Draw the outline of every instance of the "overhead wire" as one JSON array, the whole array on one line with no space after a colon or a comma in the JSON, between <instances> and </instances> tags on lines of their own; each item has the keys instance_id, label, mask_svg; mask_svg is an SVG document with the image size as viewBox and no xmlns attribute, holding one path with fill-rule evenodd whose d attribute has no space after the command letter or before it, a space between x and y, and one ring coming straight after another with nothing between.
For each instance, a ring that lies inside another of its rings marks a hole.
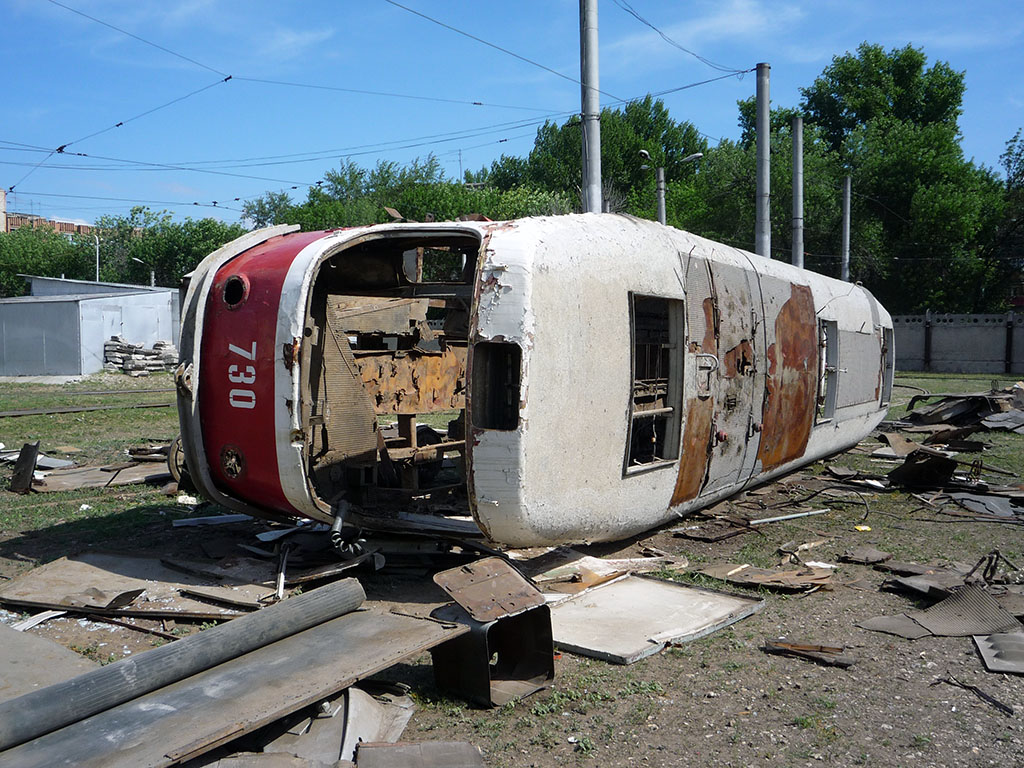
<instances>
[{"instance_id":1,"label":"overhead wire","mask_svg":"<svg viewBox=\"0 0 1024 768\"><path fill-rule=\"evenodd\" d=\"M516 53L508 49L453 26L393 0L384 0L384 2L413 14L444 28L522 61L572 83L582 86L582 82L578 79L565 74L529 58ZM604 91L597 89L599 93L613 99L618 98Z\"/></svg>"},{"instance_id":2,"label":"overhead wire","mask_svg":"<svg viewBox=\"0 0 1024 768\"><path fill-rule=\"evenodd\" d=\"M437 134L413 140L398 140L353 148L248 159L237 165L230 165L223 161L196 161L184 164L154 163L66 151L69 146L112 130L233 79L258 83L384 96L502 108L544 110L537 108L421 96L415 95L288 82L240 76L235 77L220 70L55 0L47 0L52 4L189 63L220 75L222 79L98 131L51 149L7 141L0 142L11 146L2 148L22 147L26 150L47 152L45 157L8 189L13 192L15 188L57 154L94 159L134 166L139 170L171 170L199 172L293 185L292 189L316 186L322 182L308 183L226 172L224 168L258 167L262 166L315 161L330 155L344 153L348 156L372 154L386 146L393 149L408 149L483 135L506 129L514 130L570 115L577 112L548 113L541 119L530 121L518 121L477 129L467 129L446 134ZM578 80L533 60L427 15L393 0L384 0L390 4L449 30L576 84L582 84ZM652 95L662 96L729 77L741 75L750 70L728 70L720 65L704 62L726 73L722 76L666 90ZM602 91L615 104L625 104L635 99L621 99ZM69 166L65 169L88 170L99 170L99 167ZM281 160L281 162L249 162L268 159ZM185 204L176 202L152 201L161 204ZM22 193L41 195L53 195L53 193ZM685 51L703 60L699 55L689 50ZM502 143L510 139L505 137L496 143ZM285 160L289 157L300 157L295 160ZM116 166L102 169L114 170ZM204 168L199 165L216 166Z\"/></svg>"},{"instance_id":3,"label":"overhead wire","mask_svg":"<svg viewBox=\"0 0 1024 768\"><path fill-rule=\"evenodd\" d=\"M474 100L465 100L381 91L292 82L243 76L235 76L235 80L255 83L348 93L415 100L439 103L458 104L482 107L518 110L542 112L550 112L546 108L490 103Z\"/></svg>"},{"instance_id":4,"label":"overhead wire","mask_svg":"<svg viewBox=\"0 0 1024 768\"><path fill-rule=\"evenodd\" d=\"M718 64L675 41L655 25L643 17L625 0L612 0L616 5L640 22L654 31L666 42L676 48L688 54L707 66L716 70L734 75L742 74L752 70L741 70L728 67Z\"/></svg>"},{"instance_id":5,"label":"overhead wire","mask_svg":"<svg viewBox=\"0 0 1024 768\"><path fill-rule=\"evenodd\" d=\"M224 72L190 57L184 55L102 20L56 0L47 0L52 4L106 27L173 56L224 77L231 77L228 73Z\"/></svg>"}]
</instances>

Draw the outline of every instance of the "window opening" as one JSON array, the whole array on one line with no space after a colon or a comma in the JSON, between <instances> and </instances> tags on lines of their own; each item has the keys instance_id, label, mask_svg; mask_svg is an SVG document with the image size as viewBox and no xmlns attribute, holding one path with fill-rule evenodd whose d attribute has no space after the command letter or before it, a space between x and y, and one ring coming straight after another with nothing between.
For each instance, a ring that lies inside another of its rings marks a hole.
<instances>
[{"instance_id":1,"label":"window opening","mask_svg":"<svg viewBox=\"0 0 1024 768\"><path fill-rule=\"evenodd\" d=\"M678 458L679 452L682 391L682 349L684 309L682 300L631 294L632 384L631 391L629 436L626 464L626 472L669 463Z\"/></svg>"},{"instance_id":2,"label":"window opening","mask_svg":"<svg viewBox=\"0 0 1024 768\"><path fill-rule=\"evenodd\" d=\"M895 359L893 328L883 328L883 344L882 348L883 366L883 375L881 405L885 406L890 404L892 391Z\"/></svg>"},{"instance_id":3,"label":"window opening","mask_svg":"<svg viewBox=\"0 0 1024 768\"><path fill-rule=\"evenodd\" d=\"M819 367L816 420L819 424L831 420L834 416L836 407L838 382L839 338L838 325L836 321L824 320L819 320L818 328L819 342Z\"/></svg>"},{"instance_id":4,"label":"window opening","mask_svg":"<svg viewBox=\"0 0 1024 768\"><path fill-rule=\"evenodd\" d=\"M516 344L504 342L479 342L474 345L471 382L471 393L472 425L480 429L515 430L519 423L522 349Z\"/></svg>"}]
</instances>

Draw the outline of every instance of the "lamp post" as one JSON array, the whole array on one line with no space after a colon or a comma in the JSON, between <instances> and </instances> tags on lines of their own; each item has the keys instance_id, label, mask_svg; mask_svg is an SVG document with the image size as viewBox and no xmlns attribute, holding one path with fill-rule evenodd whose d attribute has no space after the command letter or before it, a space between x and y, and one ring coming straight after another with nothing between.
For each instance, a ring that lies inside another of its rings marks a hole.
<instances>
[{"instance_id":1,"label":"lamp post","mask_svg":"<svg viewBox=\"0 0 1024 768\"><path fill-rule=\"evenodd\" d=\"M151 280L150 283L150 287L155 287L155 270L151 268L150 271L150 276ZM131 257L132 261L134 261L141 264L146 265L146 262L136 257Z\"/></svg>"},{"instance_id":2,"label":"lamp post","mask_svg":"<svg viewBox=\"0 0 1024 768\"><path fill-rule=\"evenodd\" d=\"M659 166L655 169L656 173L657 215L657 219L662 225L666 225L666 185L664 167ZM688 155L680 161L680 165L698 160L703 157L703 153L699 152ZM651 159L648 150L640 150L639 154L644 161ZM640 166L641 170L649 170L651 166L644 164Z\"/></svg>"}]
</instances>

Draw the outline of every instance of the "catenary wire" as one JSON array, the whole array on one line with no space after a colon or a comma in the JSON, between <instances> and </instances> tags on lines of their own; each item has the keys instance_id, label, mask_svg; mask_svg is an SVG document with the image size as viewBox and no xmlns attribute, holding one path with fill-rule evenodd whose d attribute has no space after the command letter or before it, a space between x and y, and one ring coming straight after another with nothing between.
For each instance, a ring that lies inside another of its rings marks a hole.
<instances>
[{"instance_id":1,"label":"catenary wire","mask_svg":"<svg viewBox=\"0 0 1024 768\"><path fill-rule=\"evenodd\" d=\"M50 3L136 40L185 61L224 77L229 77L228 73L222 71L189 57L174 51L114 25L90 15L56 0L48 0Z\"/></svg>"},{"instance_id":2,"label":"catenary wire","mask_svg":"<svg viewBox=\"0 0 1024 768\"><path fill-rule=\"evenodd\" d=\"M730 68L716 63L683 46L673 39L652 23L643 17L625 0L612 0L616 5L640 22L654 31L665 41L676 48L692 56L701 62L710 67L719 71L731 74L740 74L749 71Z\"/></svg>"},{"instance_id":3,"label":"catenary wire","mask_svg":"<svg viewBox=\"0 0 1024 768\"><path fill-rule=\"evenodd\" d=\"M393 0L383 0L387 3L424 19L432 23L506 54L531 65L577 85L582 85L581 81L538 62L465 31L448 24L421 12L404 5ZM613 99L618 98L604 91L597 89L599 93Z\"/></svg>"}]
</instances>

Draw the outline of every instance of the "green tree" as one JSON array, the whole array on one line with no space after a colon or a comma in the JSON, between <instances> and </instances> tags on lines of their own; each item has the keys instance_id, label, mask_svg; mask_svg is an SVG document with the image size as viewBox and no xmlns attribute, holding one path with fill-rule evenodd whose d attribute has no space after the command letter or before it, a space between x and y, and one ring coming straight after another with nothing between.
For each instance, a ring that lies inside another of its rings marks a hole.
<instances>
[{"instance_id":1,"label":"green tree","mask_svg":"<svg viewBox=\"0 0 1024 768\"><path fill-rule=\"evenodd\" d=\"M170 213L166 211L155 212L143 206L136 206L125 216L102 216L97 221L94 228L101 241L101 280L148 285L153 270L158 285L174 286L208 254L246 231L240 224L229 224L210 218L198 220L187 218L182 222L174 222Z\"/></svg>"},{"instance_id":2,"label":"green tree","mask_svg":"<svg viewBox=\"0 0 1024 768\"><path fill-rule=\"evenodd\" d=\"M820 125L833 150L841 151L845 140L855 129L877 118L889 118L918 125L941 124L955 128L960 115L964 88L964 72L955 71L946 62L938 62L926 69L927 58L922 50L909 45L886 52L882 46L865 42L858 47L856 55L849 53L836 57L810 87L801 90L803 97L802 109L810 121Z\"/></svg>"},{"instance_id":3,"label":"green tree","mask_svg":"<svg viewBox=\"0 0 1024 768\"><path fill-rule=\"evenodd\" d=\"M242 209L243 214L242 218L252 223L253 227L258 229L286 222L288 213L292 207L291 197L285 192L268 192L244 203Z\"/></svg>"},{"instance_id":4,"label":"green tree","mask_svg":"<svg viewBox=\"0 0 1024 768\"><path fill-rule=\"evenodd\" d=\"M80 236L67 238L48 227L33 228L22 227L8 233L0 233L0 296L9 297L24 295L28 292L28 282L18 275L24 274L55 277L64 276L70 279L93 279L93 239Z\"/></svg>"}]
</instances>

